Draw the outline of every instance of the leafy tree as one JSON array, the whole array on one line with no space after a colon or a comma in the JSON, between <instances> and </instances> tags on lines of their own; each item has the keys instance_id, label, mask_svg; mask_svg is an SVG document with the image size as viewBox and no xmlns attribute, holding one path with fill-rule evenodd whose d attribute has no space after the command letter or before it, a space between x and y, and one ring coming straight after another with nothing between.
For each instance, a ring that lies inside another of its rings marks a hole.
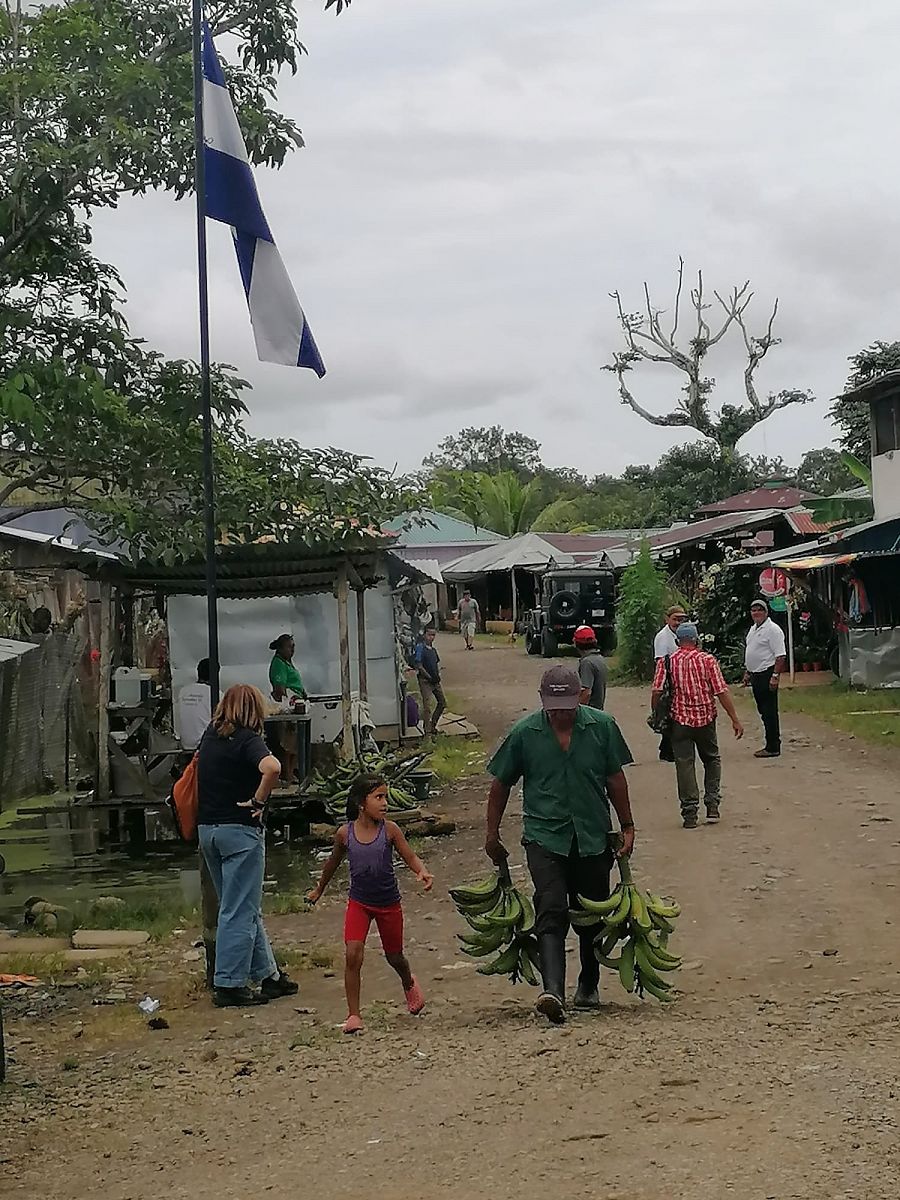
<instances>
[{"instance_id":1,"label":"leafy tree","mask_svg":"<svg viewBox=\"0 0 900 1200\"><path fill-rule=\"evenodd\" d=\"M542 468L539 442L516 431L506 432L498 424L490 427L471 427L461 430L458 435L445 437L439 444L437 450L423 460L423 467L433 474L444 471L463 471L495 475L505 472L512 472L525 479L535 476Z\"/></svg>"},{"instance_id":2,"label":"leafy tree","mask_svg":"<svg viewBox=\"0 0 900 1200\"><path fill-rule=\"evenodd\" d=\"M652 561L648 542L643 542L637 560L622 573L617 608L618 651L621 668L626 675L640 682L649 682L653 678L654 662L653 645L655 636L662 624L668 601L668 591L665 573Z\"/></svg>"},{"instance_id":3,"label":"leafy tree","mask_svg":"<svg viewBox=\"0 0 900 1200\"><path fill-rule=\"evenodd\" d=\"M715 447L705 443L688 443L674 448L661 457L656 466L633 466L625 470L624 478L636 485L649 500L647 516L649 525L667 526L675 521L688 519L703 506L756 487L767 478L784 476L789 473L780 459L752 458L736 454L724 458Z\"/></svg>"},{"instance_id":4,"label":"leafy tree","mask_svg":"<svg viewBox=\"0 0 900 1200\"><path fill-rule=\"evenodd\" d=\"M171 561L202 547L198 371L192 363L167 360L130 335L121 308L122 286L114 269L92 254L88 216L98 208L115 207L121 196L160 188L182 197L192 186L193 148L190 9L179 0L77 0L36 7L7 0L0 14L0 160L5 185L0 200L0 502L15 514L51 506L82 509L101 537L125 536L134 554L159 554ZM223 540L303 535L344 537L421 503L418 490L344 452L307 450L290 441L253 441L242 427L244 383L226 366L213 372L218 511ZM252 162L277 166L302 139L296 125L273 107L277 70L296 69L301 52L292 0L263 0L248 7L237 0L222 0L207 7L213 33L236 37L238 63L225 69Z\"/></svg>"},{"instance_id":5,"label":"leafy tree","mask_svg":"<svg viewBox=\"0 0 900 1200\"><path fill-rule=\"evenodd\" d=\"M840 447L864 462L869 462L871 455L868 404L857 400L848 401L838 397L829 413L841 430L838 439ZM845 391L855 388L889 371L900 369L900 341L889 342L877 341L848 359L852 369L845 386Z\"/></svg>"},{"instance_id":6,"label":"leafy tree","mask_svg":"<svg viewBox=\"0 0 900 1200\"><path fill-rule=\"evenodd\" d=\"M619 291L613 293L626 347L614 354L613 361L604 368L617 376L621 400L646 421L657 426L692 428L714 443L723 458L731 458L740 439L772 414L792 404L810 402L811 392L795 389L783 390L761 399L755 384L756 370L771 348L781 343L772 333L778 305L776 301L764 332L750 334L745 318L753 297L749 281L731 291L727 299L714 291L715 304L722 310L719 324L713 329L707 316L713 305L706 300L702 272L690 294L693 324L686 344L676 342L680 324L684 283L684 261L679 259L678 281L669 329L663 327L664 310L654 307L648 286L644 284L645 312L626 312ZM724 403L716 414L710 406L716 380L704 374L707 355L733 327L742 333L747 361L743 371L746 405ZM639 403L628 385L628 375L640 362L663 363L675 368L686 378L672 409L664 415L654 414Z\"/></svg>"},{"instance_id":7,"label":"leafy tree","mask_svg":"<svg viewBox=\"0 0 900 1200\"><path fill-rule=\"evenodd\" d=\"M464 472L458 479L459 505L467 520L477 527L489 529L506 536L511 536L529 531L542 508L541 481L533 479L523 483L514 472L507 471L494 475L475 472Z\"/></svg>"},{"instance_id":8,"label":"leafy tree","mask_svg":"<svg viewBox=\"0 0 900 1200\"><path fill-rule=\"evenodd\" d=\"M804 456L797 471L797 486L818 496L826 497L857 486L857 480L848 466L842 452L831 447L808 451Z\"/></svg>"}]
</instances>

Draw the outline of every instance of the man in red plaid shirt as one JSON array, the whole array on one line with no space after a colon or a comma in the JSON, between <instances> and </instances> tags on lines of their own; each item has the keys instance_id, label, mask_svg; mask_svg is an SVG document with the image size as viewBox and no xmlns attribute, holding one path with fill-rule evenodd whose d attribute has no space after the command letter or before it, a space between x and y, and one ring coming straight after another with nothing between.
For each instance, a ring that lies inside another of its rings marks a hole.
<instances>
[{"instance_id":1,"label":"man in red plaid shirt","mask_svg":"<svg viewBox=\"0 0 900 1200\"><path fill-rule=\"evenodd\" d=\"M735 737L740 740L744 733L720 667L714 656L699 649L697 626L685 621L675 631L679 649L672 655L657 662L650 705L656 709L666 681L666 665L668 661L671 678L671 741L676 765L677 787L684 828L696 828L698 824L699 794L695 756L695 750L704 765L704 800L708 822L718 821L720 816L721 761L716 730L717 700L730 718Z\"/></svg>"}]
</instances>

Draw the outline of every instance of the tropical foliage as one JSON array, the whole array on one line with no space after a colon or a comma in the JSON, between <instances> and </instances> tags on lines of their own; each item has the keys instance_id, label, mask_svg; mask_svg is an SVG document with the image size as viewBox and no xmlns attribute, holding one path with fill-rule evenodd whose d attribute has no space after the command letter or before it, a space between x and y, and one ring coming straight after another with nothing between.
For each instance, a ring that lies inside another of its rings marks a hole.
<instances>
[{"instance_id":1,"label":"tropical foliage","mask_svg":"<svg viewBox=\"0 0 900 1200\"><path fill-rule=\"evenodd\" d=\"M171 562L202 547L198 368L190 362L168 360L130 333L123 314L124 288L114 268L93 255L89 221L96 210L115 208L121 197L158 189L183 197L192 187L193 151L190 8L179 0L75 0L38 6L7 0L0 14L0 166L5 184L0 200L0 500L8 517L41 508L76 508L103 539L125 538L134 554L157 555ZM219 527L221 539L341 537L362 527L374 527L421 502L420 491L354 455L250 438L243 425L245 384L225 365L212 373ZM247 7L238 0L222 0L207 7L213 34L231 34L237 59L226 69L251 161L277 167L302 140L298 127L275 107L276 75L281 68L296 71L302 51L293 0L263 0Z\"/></svg>"},{"instance_id":2,"label":"tropical foliage","mask_svg":"<svg viewBox=\"0 0 900 1200\"><path fill-rule=\"evenodd\" d=\"M665 572L652 561L648 544L645 540L634 563L624 571L621 579L617 604L618 656L620 671L637 682L648 682L652 679L654 668L653 642L655 636L662 624L669 597Z\"/></svg>"}]
</instances>

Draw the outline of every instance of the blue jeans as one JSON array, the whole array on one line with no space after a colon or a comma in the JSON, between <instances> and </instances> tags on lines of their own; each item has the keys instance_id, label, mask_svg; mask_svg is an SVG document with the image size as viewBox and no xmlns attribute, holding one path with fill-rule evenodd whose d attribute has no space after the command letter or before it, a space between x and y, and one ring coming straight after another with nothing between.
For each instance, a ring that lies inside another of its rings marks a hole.
<instances>
[{"instance_id":1,"label":"blue jeans","mask_svg":"<svg viewBox=\"0 0 900 1200\"><path fill-rule=\"evenodd\" d=\"M233 824L199 825L199 840L219 901L214 986L228 988L244 987L249 979L257 982L277 974L278 968L262 921L261 906L265 861L264 831L249 826Z\"/></svg>"}]
</instances>

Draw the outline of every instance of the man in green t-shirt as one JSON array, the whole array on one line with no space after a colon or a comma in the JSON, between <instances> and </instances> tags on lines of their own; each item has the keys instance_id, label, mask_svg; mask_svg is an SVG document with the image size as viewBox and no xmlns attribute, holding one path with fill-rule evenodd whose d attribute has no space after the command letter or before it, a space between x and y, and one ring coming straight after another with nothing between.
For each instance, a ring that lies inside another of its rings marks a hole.
<instances>
[{"instance_id":1,"label":"man in green t-shirt","mask_svg":"<svg viewBox=\"0 0 900 1200\"><path fill-rule=\"evenodd\" d=\"M634 760L614 719L604 712L580 705L581 683L576 672L560 665L545 672L540 685L541 709L517 721L486 767L494 780L489 793L485 851L498 866L509 856L500 838L500 825L513 786L521 779L523 788L523 843L535 890L536 924L543 989L535 1009L556 1024L565 1020L565 941L569 926L568 909L577 906L577 895L598 900L607 898L614 855L610 846L611 822L609 804L615 809L621 831L621 854L630 854L634 844L634 829L624 768ZM574 1000L575 1008L599 1008L599 966L592 947L599 925L579 930L581 968Z\"/></svg>"}]
</instances>

